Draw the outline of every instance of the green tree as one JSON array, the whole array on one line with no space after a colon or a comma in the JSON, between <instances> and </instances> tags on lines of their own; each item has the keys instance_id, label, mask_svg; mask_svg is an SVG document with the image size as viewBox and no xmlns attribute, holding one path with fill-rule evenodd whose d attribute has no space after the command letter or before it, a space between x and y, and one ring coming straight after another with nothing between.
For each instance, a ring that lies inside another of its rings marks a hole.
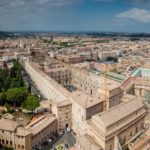
<instances>
[{"instance_id":1,"label":"green tree","mask_svg":"<svg viewBox=\"0 0 150 150\"><path fill-rule=\"evenodd\" d=\"M7 90L6 95L7 95L6 98L7 102L14 105L15 106L17 105L15 104L20 105L21 105L21 103L25 100L28 93L26 87L22 87L20 88L12 88Z\"/></svg>"},{"instance_id":2,"label":"green tree","mask_svg":"<svg viewBox=\"0 0 150 150\"><path fill-rule=\"evenodd\" d=\"M118 58L116 57L108 56L106 59L106 61L111 61L118 62Z\"/></svg>"},{"instance_id":3,"label":"green tree","mask_svg":"<svg viewBox=\"0 0 150 150\"><path fill-rule=\"evenodd\" d=\"M11 82L11 81L10 77L6 76L6 79L5 77L3 85L4 91L7 91L9 89Z\"/></svg>"},{"instance_id":4,"label":"green tree","mask_svg":"<svg viewBox=\"0 0 150 150\"><path fill-rule=\"evenodd\" d=\"M0 84L0 92L4 91L3 90L2 84Z\"/></svg>"},{"instance_id":5,"label":"green tree","mask_svg":"<svg viewBox=\"0 0 150 150\"><path fill-rule=\"evenodd\" d=\"M32 95L28 95L27 99L23 102L22 107L26 109L27 110L34 112L35 109L40 106L39 101L37 96Z\"/></svg>"},{"instance_id":6,"label":"green tree","mask_svg":"<svg viewBox=\"0 0 150 150\"><path fill-rule=\"evenodd\" d=\"M4 93L0 93L0 105L4 106L3 105L5 104L6 100L6 94Z\"/></svg>"}]
</instances>

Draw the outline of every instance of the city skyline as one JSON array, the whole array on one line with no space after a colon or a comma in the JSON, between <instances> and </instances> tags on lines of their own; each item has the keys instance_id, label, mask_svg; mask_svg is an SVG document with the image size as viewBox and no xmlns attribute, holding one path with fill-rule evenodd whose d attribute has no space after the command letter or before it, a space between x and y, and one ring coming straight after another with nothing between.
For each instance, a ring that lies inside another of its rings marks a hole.
<instances>
[{"instance_id":1,"label":"city skyline","mask_svg":"<svg viewBox=\"0 0 150 150\"><path fill-rule=\"evenodd\" d=\"M2 20L0 24L0 30L7 31L101 31L124 32L141 32L150 33L150 10L149 12L150 6L150 1L146 0L131 0L133 1L125 0L121 1L117 0L65 0L31 0L33 1L25 0L12 0L14 1L6 0L2 0L0 3L0 19Z\"/></svg>"}]
</instances>

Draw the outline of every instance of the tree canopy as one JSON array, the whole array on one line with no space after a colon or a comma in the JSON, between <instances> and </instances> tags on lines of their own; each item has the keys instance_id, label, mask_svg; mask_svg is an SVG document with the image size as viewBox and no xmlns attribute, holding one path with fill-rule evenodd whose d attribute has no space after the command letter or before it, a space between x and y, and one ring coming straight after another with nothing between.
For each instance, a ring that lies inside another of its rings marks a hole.
<instances>
[{"instance_id":1,"label":"tree canopy","mask_svg":"<svg viewBox=\"0 0 150 150\"><path fill-rule=\"evenodd\" d=\"M12 88L7 90L6 95L6 101L11 104L13 104L16 105L14 104L20 105L25 99L28 93L27 88L26 87L23 87L19 88Z\"/></svg>"},{"instance_id":2,"label":"tree canopy","mask_svg":"<svg viewBox=\"0 0 150 150\"><path fill-rule=\"evenodd\" d=\"M24 83L23 76L23 68L21 64L16 60L14 60L13 63L13 67L10 69L6 68L2 69L0 69L0 105L2 106L7 105L10 107L14 106L14 107L18 106L17 107L23 106L25 109L33 111L35 108L39 106L38 96L31 95L31 87L29 87L27 88Z\"/></svg>"},{"instance_id":3,"label":"tree canopy","mask_svg":"<svg viewBox=\"0 0 150 150\"><path fill-rule=\"evenodd\" d=\"M0 92L6 91L10 88L19 87L25 86L24 85L22 74L23 69L22 65L17 61L15 59L13 62L13 66L10 70L6 69L0 69Z\"/></svg>"},{"instance_id":4,"label":"tree canopy","mask_svg":"<svg viewBox=\"0 0 150 150\"><path fill-rule=\"evenodd\" d=\"M34 111L36 107L37 108L39 106L39 102L38 97L33 95L29 95L25 101L23 103L22 107L25 108L25 109L30 111Z\"/></svg>"}]
</instances>

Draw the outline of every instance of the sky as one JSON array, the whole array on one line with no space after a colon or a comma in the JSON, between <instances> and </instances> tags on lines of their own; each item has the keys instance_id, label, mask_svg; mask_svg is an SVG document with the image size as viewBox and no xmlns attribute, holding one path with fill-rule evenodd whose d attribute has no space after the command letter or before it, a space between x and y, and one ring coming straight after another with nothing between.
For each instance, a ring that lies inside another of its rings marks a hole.
<instances>
[{"instance_id":1,"label":"sky","mask_svg":"<svg viewBox=\"0 0 150 150\"><path fill-rule=\"evenodd\" d=\"M0 30L3 31L102 31L123 32L141 32L150 33L150 0L0 0Z\"/></svg>"}]
</instances>

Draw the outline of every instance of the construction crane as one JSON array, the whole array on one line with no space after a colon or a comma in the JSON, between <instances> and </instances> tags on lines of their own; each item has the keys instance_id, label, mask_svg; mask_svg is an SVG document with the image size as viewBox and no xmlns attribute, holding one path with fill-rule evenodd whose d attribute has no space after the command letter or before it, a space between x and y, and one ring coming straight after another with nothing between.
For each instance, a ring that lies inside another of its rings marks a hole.
<instances>
[{"instance_id":1,"label":"construction crane","mask_svg":"<svg viewBox=\"0 0 150 150\"><path fill-rule=\"evenodd\" d=\"M109 89L108 85L107 76L109 69L108 65L106 63L104 73L104 108L103 106L104 110L105 111L109 109L109 95L108 94L109 90L108 87Z\"/></svg>"}]
</instances>

